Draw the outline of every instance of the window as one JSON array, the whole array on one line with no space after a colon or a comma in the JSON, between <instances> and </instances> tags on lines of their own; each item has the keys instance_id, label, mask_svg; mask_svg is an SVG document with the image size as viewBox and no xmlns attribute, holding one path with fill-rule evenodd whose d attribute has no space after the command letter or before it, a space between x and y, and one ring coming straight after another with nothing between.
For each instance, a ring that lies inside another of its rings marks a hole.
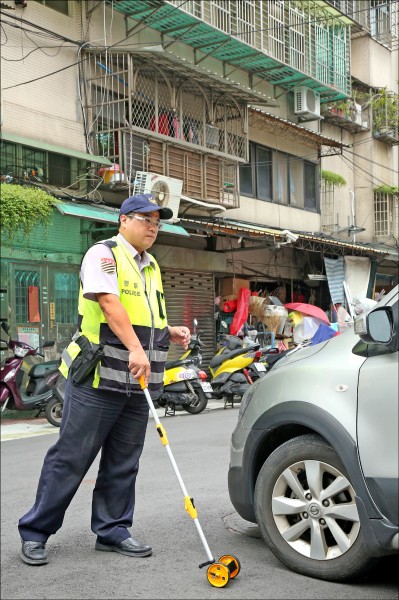
<instances>
[{"instance_id":1,"label":"window","mask_svg":"<svg viewBox=\"0 0 399 600\"><path fill-rule=\"evenodd\" d=\"M16 145L8 142L2 141L1 144L1 148L0 163L1 173L4 177L8 175L12 177L17 165L16 152Z\"/></svg>"},{"instance_id":2,"label":"window","mask_svg":"<svg viewBox=\"0 0 399 600\"><path fill-rule=\"evenodd\" d=\"M31 147L25 146L3 141L1 145L1 154L0 158L2 175L13 177L14 182L32 180L37 181L60 187L65 187L70 185L71 181L71 158L64 155L48 152ZM77 161L77 171L76 175L79 176L83 171L85 167L84 161Z\"/></svg>"},{"instance_id":3,"label":"window","mask_svg":"<svg viewBox=\"0 0 399 600\"><path fill-rule=\"evenodd\" d=\"M55 10L63 14L67 15L69 14L68 7L68 0L33 0L35 1L46 6Z\"/></svg>"},{"instance_id":4,"label":"window","mask_svg":"<svg viewBox=\"0 0 399 600\"><path fill-rule=\"evenodd\" d=\"M396 238L399 237L399 211L398 209L399 199L397 195L388 194L379 192L374 192L374 217L375 237L380 238L382 237L387 238L392 236Z\"/></svg>"},{"instance_id":5,"label":"window","mask_svg":"<svg viewBox=\"0 0 399 600\"><path fill-rule=\"evenodd\" d=\"M297 208L313 211L317 211L319 206L318 197L318 165L310 162L305 161L301 158L267 148L250 142L249 149L249 155L250 159L248 163L239 167L240 177L240 194Z\"/></svg>"},{"instance_id":6,"label":"window","mask_svg":"<svg viewBox=\"0 0 399 600\"><path fill-rule=\"evenodd\" d=\"M272 200L272 161L271 150L250 142L249 149L249 162L244 165L240 165L239 169L240 173L240 192L244 195L255 197L264 200Z\"/></svg>"},{"instance_id":7,"label":"window","mask_svg":"<svg viewBox=\"0 0 399 600\"><path fill-rule=\"evenodd\" d=\"M390 3L385 0L371 0L370 15L370 23L371 35L383 44L391 45L391 28Z\"/></svg>"},{"instance_id":8,"label":"window","mask_svg":"<svg viewBox=\"0 0 399 600\"><path fill-rule=\"evenodd\" d=\"M40 277L38 271L20 270L15 270L15 317L16 323L20 324L32 322L36 322L38 319L31 317L29 307L29 289L33 287L38 289L40 285Z\"/></svg>"},{"instance_id":9,"label":"window","mask_svg":"<svg viewBox=\"0 0 399 600\"><path fill-rule=\"evenodd\" d=\"M249 146L249 163L239 166L240 184L240 193L246 196L254 196L253 184L252 177L252 156L254 147L252 143Z\"/></svg>"},{"instance_id":10,"label":"window","mask_svg":"<svg viewBox=\"0 0 399 600\"><path fill-rule=\"evenodd\" d=\"M287 179L288 172L287 155L278 151L273 154L273 201L282 204L288 204L288 200Z\"/></svg>"},{"instance_id":11,"label":"window","mask_svg":"<svg viewBox=\"0 0 399 600\"><path fill-rule=\"evenodd\" d=\"M256 146L256 181L257 197L264 200L270 200L272 196L271 186L272 182L272 168L271 151L262 147Z\"/></svg>"},{"instance_id":12,"label":"window","mask_svg":"<svg viewBox=\"0 0 399 600\"><path fill-rule=\"evenodd\" d=\"M55 319L58 324L71 324L76 322L77 309L79 290L79 279L77 273L57 272L55 275Z\"/></svg>"},{"instance_id":13,"label":"window","mask_svg":"<svg viewBox=\"0 0 399 600\"><path fill-rule=\"evenodd\" d=\"M302 159L300 159L293 157L289 157L289 189L290 205L294 207L300 208L304 207L304 167Z\"/></svg>"},{"instance_id":14,"label":"window","mask_svg":"<svg viewBox=\"0 0 399 600\"><path fill-rule=\"evenodd\" d=\"M318 190L317 167L315 164L304 161L304 177L305 181L304 192L305 195L304 200L304 208L316 212L318 209Z\"/></svg>"}]
</instances>

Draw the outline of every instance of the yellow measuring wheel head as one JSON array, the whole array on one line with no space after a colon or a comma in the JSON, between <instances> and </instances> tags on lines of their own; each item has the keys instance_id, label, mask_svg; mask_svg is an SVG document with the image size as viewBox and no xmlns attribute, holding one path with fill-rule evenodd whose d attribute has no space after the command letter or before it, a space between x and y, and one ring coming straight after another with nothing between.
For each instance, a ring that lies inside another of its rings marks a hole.
<instances>
[{"instance_id":1,"label":"yellow measuring wheel head","mask_svg":"<svg viewBox=\"0 0 399 600\"><path fill-rule=\"evenodd\" d=\"M231 555L224 555L219 558L218 562L223 564L227 567L229 571L229 575L230 579L234 579L239 573L241 569L241 566L239 560L235 557Z\"/></svg>"},{"instance_id":2,"label":"yellow measuring wheel head","mask_svg":"<svg viewBox=\"0 0 399 600\"><path fill-rule=\"evenodd\" d=\"M210 565L207 570L207 578L209 583L214 587L220 588L226 586L229 581L230 576L228 567L221 563L217 562Z\"/></svg>"}]
</instances>

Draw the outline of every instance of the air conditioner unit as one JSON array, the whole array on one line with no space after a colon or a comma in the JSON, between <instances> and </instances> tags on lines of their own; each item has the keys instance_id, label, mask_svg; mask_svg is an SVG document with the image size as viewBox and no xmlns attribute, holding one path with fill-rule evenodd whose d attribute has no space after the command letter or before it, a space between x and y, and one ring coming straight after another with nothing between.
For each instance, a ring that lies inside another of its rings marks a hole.
<instances>
[{"instance_id":1,"label":"air conditioner unit","mask_svg":"<svg viewBox=\"0 0 399 600\"><path fill-rule=\"evenodd\" d=\"M136 171L133 189L133 195L147 193L152 194L158 205L170 208L173 212L173 217L168 221L175 222L179 221L178 214L183 184L182 180L172 178L149 172Z\"/></svg>"},{"instance_id":2,"label":"air conditioner unit","mask_svg":"<svg viewBox=\"0 0 399 600\"><path fill-rule=\"evenodd\" d=\"M294 89L294 111L296 115L306 117L313 117L317 118L320 117L320 94L317 92L305 86L301 86Z\"/></svg>"}]
</instances>

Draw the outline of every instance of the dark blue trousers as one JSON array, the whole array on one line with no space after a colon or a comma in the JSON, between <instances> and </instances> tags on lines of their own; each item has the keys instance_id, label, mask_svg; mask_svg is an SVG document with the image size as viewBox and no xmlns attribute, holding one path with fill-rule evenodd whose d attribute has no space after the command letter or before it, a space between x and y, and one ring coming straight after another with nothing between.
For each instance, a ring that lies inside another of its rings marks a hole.
<instances>
[{"instance_id":1,"label":"dark blue trousers","mask_svg":"<svg viewBox=\"0 0 399 600\"><path fill-rule=\"evenodd\" d=\"M92 500L91 529L102 543L118 543L131 536L127 528L132 526L135 501L135 485L149 417L149 408L144 395L133 394L129 397L122 393L97 390L91 387L76 386L68 379L65 390L65 398L59 439L48 451L43 464L34 505L20 520L18 527L22 540L44 542L62 526L66 511L86 473L101 450L101 458Z\"/></svg>"}]
</instances>

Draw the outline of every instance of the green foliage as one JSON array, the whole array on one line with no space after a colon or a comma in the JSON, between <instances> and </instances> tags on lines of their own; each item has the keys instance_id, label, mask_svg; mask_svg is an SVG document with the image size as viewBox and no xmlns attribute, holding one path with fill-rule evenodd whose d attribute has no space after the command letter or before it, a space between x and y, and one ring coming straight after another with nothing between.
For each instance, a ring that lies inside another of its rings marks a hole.
<instances>
[{"instance_id":1,"label":"green foliage","mask_svg":"<svg viewBox=\"0 0 399 600\"><path fill-rule=\"evenodd\" d=\"M0 209L2 233L11 240L17 232L28 237L33 228L40 224L47 226L53 213L53 207L58 201L46 192L37 188L5 183L0 183Z\"/></svg>"},{"instance_id":2,"label":"green foliage","mask_svg":"<svg viewBox=\"0 0 399 600\"><path fill-rule=\"evenodd\" d=\"M321 177L322 179L327 185L340 187L346 185L346 180L340 175L336 173L326 170L322 170L321 173Z\"/></svg>"},{"instance_id":3,"label":"green foliage","mask_svg":"<svg viewBox=\"0 0 399 600\"><path fill-rule=\"evenodd\" d=\"M376 94L374 94L371 100L371 105L373 109L373 131L376 132L382 131L384 127L387 130L392 130L397 133L399 126L399 97L398 95L388 91L387 88L383 88Z\"/></svg>"},{"instance_id":4,"label":"green foliage","mask_svg":"<svg viewBox=\"0 0 399 600\"><path fill-rule=\"evenodd\" d=\"M380 186L374 187L373 191L376 193L389 194L393 195L395 194L399 194L399 187L397 186L390 186L385 184Z\"/></svg>"}]
</instances>

